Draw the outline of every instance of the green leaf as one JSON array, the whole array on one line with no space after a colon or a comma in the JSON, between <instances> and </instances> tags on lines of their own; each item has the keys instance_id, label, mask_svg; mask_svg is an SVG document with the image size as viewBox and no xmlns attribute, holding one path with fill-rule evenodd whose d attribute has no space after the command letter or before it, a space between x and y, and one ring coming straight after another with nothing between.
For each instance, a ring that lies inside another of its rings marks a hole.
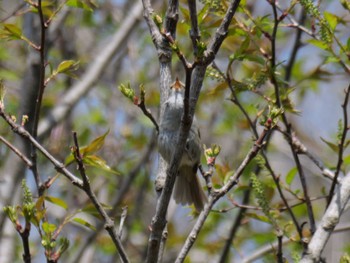
<instances>
[{"instance_id":1,"label":"green leaf","mask_svg":"<svg viewBox=\"0 0 350 263\"><path fill-rule=\"evenodd\" d=\"M346 140L344 143L344 147L343 145L344 149L344 150L349 146L350 142L350 140Z\"/></svg>"},{"instance_id":2,"label":"green leaf","mask_svg":"<svg viewBox=\"0 0 350 263\"><path fill-rule=\"evenodd\" d=\"M347 156L343 158L343 160L344 164L349 165L350 163L350 155L347 155Z\"/></svg>"},{"instance_id":3,"label":"green leaf","mask_svg":"<svg viewBox=\"0 0 350 263\"><path fill-rule=\"evenodd\" d=\"M3 108L4 104L4 100L6 92L6 90L5 86L3 82L3 79L0 79L0 106L2 106Z\"/></svg>"},{"instance_id":4,"label":"green leaf","mask_svg":"<svg viewBox=\"0 0 350 263\"><path fill-rule=\"evenodd\" d=\"M65 166L67 166L74 162L75 159L73 154L71 152L66 158L64 162Z\"/></svg>"},{"instance_id":5,"label":"green leaf","mask_svg":"<svg viewBox=\"0 0 350 263\"><path fill-rule=\"evenodd\" d=\"M339 119L338 122L337 138L337 140L340 142L342 138L343 134L344 126L344 124L342 119Z\"/></svg>"},{"instance_id":6,"label":"green leaf","mask_svg":"<svg viewBox=\"0 0 350 263\"><path fill-rule=\"evenodd\" d=\"M85 220L81 218L75 218L71 221L73 221L77 223L86 227L90 228L90 229L95 231L96 230L95 226L94 226Z\"/></svg>"},{"instance_id":7,"label":"green leaf","mask_svg":"<svg viewBox=\"0 0 350 263\"><path fill-rule=\"evenodd\" d=\"M60 255L66 251L69 246L70 242L69 239L62 237L64 238L60 238L58 242L59 244L59 248L58 250Z\"/></svg>"},{"instance_id":8,"label":"green leaf","mask_svg":"<svg viewBox=\"0 0 350 263\"><path fill-rule=\"evenodd\" d=\"M106 161L100 157L95 155L87 155L89 156L84 156L83 161L86 164L94 167L99 168L103 170L114 174L119 175L119 172L116 171L111 168L111 167L107 165Z\"/></svg>"},{"instance_id":9,"label":"green leaf","mask_svg":"<svg viewBox=\"0 0 350 263\"><path fill-rule=\"evenodd\" d=\"M3 26L5 31L9 33L9 37L16 39L21 39L22 35L22 32L20 28L13 24L4 24Z\"/></svg>"},{"instance_id":10,"label":"green leaf","mask_svg":"<svg viewBox=\"0 0 350 263\"><path fill-rule=\"evenodd\" d=\"M84 207L84 208L79 211L84 212L95 217L96 217L100 219L101 217L95 206L92 204L88 204L88 205ZM104 210L111 210L112 208L111 206L101 203L102 206Z\"/></svg>"},{"instance_id":11,"label":"green leaf","mask_svg":"<svg viewBox=\"0 0 350 263\"><path fill-rule=\"evenodd\" d=\"M338 63L340 60L338 57L334 56L327 56L323 64L334 63Z\"/></svg>"},{"instance_id":12,"label":"green leaf","mask_svg":"<svg viewBox=\"0 0 350 263\"><path fill-rule=\"evenodd\" d=\"M77 70L79 65L79 61L70 60L66 60L66 61L61 62L58 67L56 72L59 73L69 73L71 71Z\"/></svg>"},{"instance_id":13,"label":"green leaf","mask_svg":"<svg viewBox=\"0 0 350 263\"><path fill-rule=\"evenodd\" d=\"M4 207L3 208L4 213L6 213L9 218L14 225L18 219L16 208L13 206L6 206Z\"/></svg>"},{"instance_id":14,"label":"green leaf","mask_svg":"<svg viewBox=\"0 0 350 263\"><path fill-rule=\"evenodd\" d=\"M328 45L325 43L319 40L313 39L311 39L307 41L309 43L321 49L326 50L328 49Z\"/></svg>"},{"instance_id":15,"label":"green leaf","mask_svg":"<svg viewBox=\"0 0 350 263\"><path fill-rule=\"evenodd\" d=\"M94 9L90 6L94 6L91 1L74 0L68 0L66 3L66 5L70 7L81 8L88 11L92 12L93 10ZM88 1L89 5L87 3Z\"/></svg>"},{"instance_id":16,"label":"green leaf","mask_svg":"<svg viewBox=\"0 0 350 263\"><path fill-rule=\"evenodd\" d=\"M270 224L271 224L271 222L269 218L267 216L258 214L256 213L245 213L245 216L247 216L254 219Z\"/></svg>"},{"instance_id":17,"label":"green leaf","mask_svg":"<svg viewBox=\"0 0 350 263\"><path fill-rule=\"evenodd\" d=\"M44 222L42 225L42 227L43 231L47 234L53 233L56 229L56 225L48 223L49 222Z\"/></svg>"},{"instance_id":18,"label":"green leaf","mask_svg":"<svg viewBox=\"0 0 350 263\"><path fill-rule=\"evenodd\" d=\"M200 25L207 16L209 11L209 5L207 4L206 3L200 11L199 11L197 16L198 18L198 24Z\"/></svg>"},{"instance_id":19,"label":"green leaf","mask_svg":"<svg viewBox=\"0 0 350 263\"><path fill-rule=\"evenodd\" d=\"M288 185L292 185L291 184L293 181L296 175L298 170L297 169L296 167L295 167L291 169L286 176L286 182Z\"/></svg>"},{"instance_id":20,"label":"green leaf","mask_svg":"<svg viewBox=\"0 0 350 263\"><path fill-rule=\"evenodd\" d=\"M66 202L59 198L50 196L46 196L45 199L50 202L63 208L66 210L67 210L68 206Z\"/></svg>"},{"instance_id":21,"label":"green leaf","mask_svg":"<svg viewBox=\"0 0 350 263\"><path fill-rule=\"evenodd\" d=\"M338 145L333 143L326 140L321 137L319 138L330 147L334 152L338 153L339 150Z\"/></svg>"},{"instance_id":22,"label":"green leaf","mask_svg":"<svg viewBox=\"0 0 350 263\"><path fill-rule=\"evenodd\" d=\"M336 15L333 14L326 11L324 12L324 16L327 21L329 25L333 32L336 27L338 23L339 19Z\"/></svg>"},{"instance_id":23,"label":"green leaf","mask_svg":"<svg viewBox=\"0 0 350 263\"><path fill-rule=\"evenodd\" d=\"M97 151L101 149L101 148L104 144L105 139L108 134L110 130L108 129L103 135L96 138L88 145L85 147L81 147L80 152L84 155L97 152Z\"/></svg>"},{"instance_id":24,"label":"green leaf","mask_svg":"<svg viewBox=\"0 0 350 263\"><path fill-rule=\"evenodd\" d=\"M350 263L350 257L348 253L344 253L341 257L339 262L342 263Z\"/></svg>"}]
</instances>

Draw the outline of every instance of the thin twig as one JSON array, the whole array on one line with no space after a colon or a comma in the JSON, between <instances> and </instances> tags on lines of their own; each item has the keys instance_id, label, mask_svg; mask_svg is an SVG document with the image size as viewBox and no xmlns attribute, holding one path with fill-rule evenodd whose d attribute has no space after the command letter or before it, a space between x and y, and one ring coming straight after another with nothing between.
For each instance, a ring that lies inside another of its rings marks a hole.
<instances>
[{"instance_id":1,"label":"thin twig","mask_svg":"<svg viewBox=\"0 0 350 263\"><path fill-rule=\"evenodd\" d=\"M258 134L256 126L256 122L253 122L246 111L243 106L240 102L236 94L236 92L232 84L232 80L230 76L229 70L228 69L226 75L217 67L215 63L213 63L213 66L226 81L231 91L232 97L234 97L230 100L236 105L237 105L244 115L250 125L251 128L257 140ZM283 192L278 178L272 168L267 157L267 156L264 151L261 151L261 155L263 156L265 162L265 166L271 174L280 196L288 211L296 228L298 232L300 237L301 237L302 233L301 234L301 229L295 216ZM267 144L268 144L270 140L270 136L268 134L266 141L265 149Z\"/></svg>"},{"instance_id":2,"label":"thin twig","mask_svg":"<svg viewBox=\"0 0 350 263\"><path fill-rule=\"evenodd\" d=\"M343 156L345 148L345 142L348 130L349 130L348 123L348 117L347 108L349 100L350 88L350 83L349 85L345 91L345 96L344 101L342 105L343 111L343 129L340 142L338 142L338 148L339 146L338 153L338 159L336 169L331 187L328 198L327 202L327 206L329 205L333 197L339 174L340 173L343 162Z\"/></svg>"},{"instance_id":3,"label":"thin twig","mask_svg":"<svg viewBox=\"0 0 350 263\"><path fill-rule=\"evenodd\" d=\"M122 262L130 262L124 248L121 242L113 220L109 217L107 213L104 209L102 205L98 200L94 192L92 191L89 179L86 173L84 163L81 155L76 132L73 132L73 137L75 146L73 150L73 154L78 166L79 171L82 177L83 183L83 188L82 188L89 197L92 202L99 213L102 217L105 223L104 227L109 234L117 249L119 253Z\"/></svg>"},{"instance_id":4,"label":"thin twig","mask_svg":"<svg viewBox=\"0 0 350 263\"><path fill-rule=\"evenodd\" d=\"M120 221L119 225L118 234L119 239L121 239L122 235L123 228L127 215L128 208L129 207L125 206L123 207L122 208L122 212Z\"/></svg>"},{"instance_id":5,"label":"thin twig","mask_svg":"<svg viewBox=\"0 0 350 263\"><path fill-rule=\"evenodd\" d=\"M141 169L144 168L146 163L150 160L156 144L156 136L154 132L149 143L144 152L136 164L135 164L133 169L127 174L122 177L127 179L122 182L121 186L114 198L111 202L112 209L109 214L113 217L119 210L119 208L123 199L128 192L134 181L139 174ZM103 223L99 223L96 227L96 231L92 232L85 240L84 244L80 247L75 255L67 262L72 263L78 262L78 260L82 257L84 252L93 242L98 236L103 229Z\"/></svg>"},{"instance_id":6,"label":"thin twig","mask_svg":"<svg viewBox=\"0 0 350 263\"><path fill-rule=\"evenodd\" d=\"M206 52L205 53L205 58L204 62L208 64L209 64L214 60L215 56L220 48L222 43L226 37L228 33L228 29L234 15L239 5L240 1L241 0L235 0L231 1L227 11L220 25L210 43Z\"/></svg>"},{"instance_id":7,"label":"thin twig","mask_svg":"<svg viewBox=\"0 0 350 263\"><path fill-rule=\"evenodd\" d=\"M0 141L1 141L8 147L18 156L19 156L28 167L31 168L33 164L32 163L25 155L24 153L23 153L17 148L12 144L6 140L3 136L0 135Z\"/></svg>"},{"instance_id":8,"label":"thin twig","mask_svg":"<svg viewBox=\"0 0 350 263\"><path fill-rule=\"evenodd\" d=\"M299 28L297 28L296 36L295 37L293 46L290 57L287 64L285 74L285 78L284 78L286 82L289 82L291 77L292 70L295 63L297 54L301 47L302 46L301 41L302 32L304 32ZM306 18L306 13L304 9L305 8L303 8L300 15L299 21L299 25L304 25Z\"/></svg>"},{"instance_id":9,"label":"thin twig","mask_svg":"<svg viewBox=\"0 0 350 263\"><path fill-rule=\"evenodd\" d=\"M274 18L274 25L271 37L270 36L271 46L271 59L270 57L271 71L270 78L275 90L276 104L279 108L283 107L280 96L280 88L277 80L275 75L276 65L276 39L278 27L280 21L278 16L277 11L276 1L269 1L272 7ZM292 141L289 140L289 143L294 160L295 161L303 191L305 198L308 215L310 223L311 232L313 233L316 228L315 220L313 211L312 206L308 192L308 188L304 172L297 153L293 145ZM288 121L285 112L282 112L282 118L283 122L286 127L287 132L290 136L292 134L291 125Z\"/></svg>"},{"instance_id":10,"label":"thin twig","mask_svg":"<svg viewBox=\"0 0 350 263\"><path fill-rule=\"evenodd\" d=\"M60 162L54 157L35 139L23 126L16 124L12 118L4 112L2 107L0 107L0 116L7 122L14 132L15 133L30 141L54 166L57 171L67 177L72 184L78 186L76 187L82 188L83 184L82 180L77 177L73 174L65 167L63 163Z\"/></svg>"},{"instance_id":11,"label":"thin twig","mask_svg":"<svg viewBox=\"0 0 350 263\"><path fill-rule=\"evenodd\" d=\"M247 209L246 207L240 207L239 211L233 223L228 237L225 243L225 244L224 248L220 257L219 263L224 263L229 262L228 259L230 248L231 250L233 240L236 235L237 232L242 223L245 213ZM242 204L244 205L248 204L251 192L249 187L244 193Z\"/></svg>"},{"instance_id":12,"label":"thin twig","mask_svg":"<svg viewBox=\"0 0 350 263\"><path fill-rule=\"evenodd\" d=\"M114 55L127 40L140 20L140 17L142 13L142 4L138 0L129 11L127 16L123 19L123 22L110 39L108 43L100 52L96 54L84 73L84 74L78 77L82 81L78 81L71 87L65 93L60 100L54 107L47 116L41 119L38 128L38 137L42 136L51 130L53 126L61 121L70 113L72 109L83 96L88 93L88 91L95 87L94 85L101 75L105 72L105 68L109 65L110 61L115 57Z\"/></svg>"},{"instance_id":13,"label":"thin twig","mask_svg":"<svg viewBox=\"0 0 350 263\"><path fill-rule=\"evenodd\" d=\"M157 122L152 114L148 108L147 110L145 103L145 99L143 98L142 97L140 101L137 105L142 111L146 117L148 117L150 120L154 125L157 132L158 134L159 132L159 126Z\"/></svg>"},{"instance_id":14,"label":"thin twig","mask_svg":"<svg viewBox=\"0 0 350 263\"><path fill-rule=\"evenodd\" d=\"M229 178L226 184L218 190L212 192L208 199L208 202L206 203L195 224L187 238L175 262L176 263L180 263L184 261L186 256L196 240L200 231L204 224L212 208L217 201L228 192L231 188L237 184L240 177L247 166L255 157L258 154L264 143L265 138L270 131L268 124L260 135L258 139L252 147L233 175Z\"/></svg>"},{"instance_id":15,"label":"thin twig","mask_svg":"<svg viewBox=\"0 0 350 263\"><path fill-rule=\"evenodd\" d=\"M322 161L312 153L309 151L307 147L303 144L302 143L296 135L295 132L292 132L292 135L289 134L280 127L277 124L276 129L276 130L280 132L289 139L288 139L293 145L293 147L298 154L303 154L307 156L320 170L322 173L322 175L329 179L333 180L335 175L334 174L330 169L328 169Z\"/></svg>"},{"instance_id":16,"label":"thin twig","mask_svg":"<svg viewBox=\"0 0 350 263\"><path fill-rule=\"evenodd\" d=\"M175 51L178 57L182 63L185 68L193 68L194 66L193 64L189 63L184 55L181 51L177 44L169 32L167 32L162 35L169 41L169 42L174 48Z\"/></svg>"},{"instance_id":17,"label":"thin twig","mask_svg":"<svg viewBox=\"0 0 350 263\"><path fill-rule=\"evenodd\" d=\"M262 211L263 208L258 206L245 205L244 203L242 204L240 204L236 202L232 199L230 199L230 202L236 207L243 208L247 209L252 210ZM282 212L287 210L289 208L285 207L283 207L273 208L273 207L269 210ZM303 201L290 205L290 208L293 208L298 206L306 204L304 200L301 200ZM321 200L326 198L326 196L319 196L321 197L317 197L311 198L311 201L316 201Z\"/></svg>"},{"instance_id":18,"label":"thin twig","mask_svg":"<svg viewBox=\"0 0 350 263\"><path fill-rule=\"evenodd\" d=\"M20 4L19 4L14 10L5 17L0 20L0 23L4 23L7 20L13 16L16 16L22 8L26 7L27 4L25 2Z\"/></svg>"}]
</instances>

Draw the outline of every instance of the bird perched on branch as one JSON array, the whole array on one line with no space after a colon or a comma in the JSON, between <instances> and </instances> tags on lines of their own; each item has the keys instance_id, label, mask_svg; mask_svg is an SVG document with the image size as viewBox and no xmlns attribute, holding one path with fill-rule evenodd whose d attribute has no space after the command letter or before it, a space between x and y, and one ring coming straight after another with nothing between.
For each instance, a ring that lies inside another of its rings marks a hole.
<instances>
[{"instance_id":1,"label":"bird perched on branch","mask_svg":"<svg viewBox=\"0 0 350 263\"><path fill-rule=\"evenodd\" d=\"M185 205L195 204L194 205L197 211L202 211L207 199L205 193L204 193L197 176L197 172L200 161L202 150L199 131L194 118L188 137L179 167L174 189L173 196L176 202ZM170 163L173 153L177 143L181 121L184 109L184 85L177 79L171 86L171 89L169 97L165 103L163 116L160 122L160 128L158 140L158 144L159 152L168 164Z\"/></svg>"}]
</instances>

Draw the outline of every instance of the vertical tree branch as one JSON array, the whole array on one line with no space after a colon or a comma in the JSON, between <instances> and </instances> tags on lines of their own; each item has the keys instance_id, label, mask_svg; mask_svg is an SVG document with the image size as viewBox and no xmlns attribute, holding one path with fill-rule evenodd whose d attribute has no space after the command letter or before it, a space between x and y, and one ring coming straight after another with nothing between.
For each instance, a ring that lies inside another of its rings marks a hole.
<instances>
[{"instance_id":1,"label":"vertical tree branch","mask_svg":"<svg viewBox=\"0 0 350 263\"><path fill-rule=\"evenodd\" d=\"M220 48L223 41L226 37L228 33L228 28L237 9L239 5L240 1L241 0L234 0L232 1L231 1L227 11L220 25L211 41L205 54L206 57L205 62L209 64L210 63L214 60L215 56Z\"/></svg>"},{"instance_id":2,"label":"vertical tree branch","mask_svg":"<svg viewBox=\"0 0 350 263\"><path fill-rule=\"evenodd\" d=\"M166 13L165 26L165 32L170 33L173 39L176 39L176 29L178 21L179 16L178 11L179 0L168 0L168 8Z\"/></svg>"},{"instance_id":3,"label":"vertical tree branch","mask_svg":"<svg viewBox=\"0 0 350 263\"><path fill-rule=\"evenodd\" d=\"M273 85L275 89L276 103L277 107L281 108L283 107L280 96L280 88L277 80L275 75L276 65L276 38L278 27L280 21L277 12L277 7L275 1L269 1L272 7L274 16L274 25L271 37L271 56L270 61L271 69L270 78ZM308 192L308 188L304 172L298 155L296 150L293 144L289 139L289 143L293 157L294 161L295 161L303 191L305 198L306 205L308 212L310 227L312 233L314 232L316 227L312 206ZM282 114L282 119L287 131L291 138L292 132L291 125L288 121L284 111Z\"/></svg>"},{"instance_id":4,"label":"vertical tree branch","mask_svg":"<svg viewBox=\"0 0 350 263\"><path fill-rule=\"evenodd\" d=\"M337 189L325 213L322 218L320 223L317 229L313 235L308 245L307 251L304 254L300 262L301 263L307 263L320 262L321 255L328 240L330 236L333 232L335 227L339 222L340 218L344 211L349 201L350 195L350 174L348 173L341 181L337 186Z\"/></svg>"},{"instance_id":5,"label":"vertical tree branch","mask_svg":"<svg viewBox=\"0 0 350 263\"><path fill-rule=\"evenodd\" d=\"M188 0L188 4L190 13L191 24L191 28L189 32L192 43L194 56L197 57L198 53L198 42L200 39L200 34L198 26L197 12L196 1L194 0Z\"/></svg>"},{"instance_id":6,"label":"vertical tree branch","mask_svg":"<svg viewBox=\"0 0 350 263\"><path fill-rule=\"evenodd\" d=\"M345 91L345 96L344 101L342 105L343 111L343 129L340 142L338 142L338 148L339 146L338 153L338 159L336 169L329 194L327 202L327 206L330 203L333 197L336 185L338 181L338 177L343 163L343 155L345 148L345 142L348 130L349 130L348 123L348 117L347 108L349 100L350 87L350 83L349 85Z\"/></svg>"},{"instance_id":7,"label":"vertical tree branch","mask_svg":"<svg viewBox=\"0 0 350 263\"><path fill-rule=\"evenodd\" d=\"M288 82L290 81L293 67L294 66L298 51L302 45L301 42L301 37L303 32L301 28L298 27L297 30L295 37L293 46L290 57L287 64L285 74L285 81ZM301 12L298 24L299 25L303 26L305 22L306 18L306 13L304 9L304 7Z\"/></svg>"},{"instance_id":8,"label":"vertical tree branch","mask_svg":"<svg viewBox=\"0 0 350 263\"><path fill-rule=\"evenodd\" d=\"M37 95L33 120L32 135L36 140L37 136L38 126L41 107L45 86L45 50L46 30L46 26L43 13L42 6L42 1L38 0L37 8L40 21L41 34L40 41L40 47L39 51L40 55L39 74L39 85L37 91ZM31 169L33 173L38 191L39 196L43 195L44 188L42 188L41 178L38 171L37 162L37 157L36 148L32 144L31 149L31 154L33 165Z\"/></svg>"},{"instance_id":9,"label":"vertical tree branch","mask_svg":"<svg viewBox=\"0 0 350 263\"><path fill-rule=\"evenodd\" d=\"M19 230L19 233L21 237L24 251L22 257L24 262L27 263L31 263L31 255L29 243L30 226L30 222L26 222L26 226L24 230Z\"/></svg>"},{"instance_id":10,"label":"vertical tree branch","mask_svg":"<svg viewBox=\"0 0 350 263\"><path fill-rule=\"evenodd\" d=\"M178 141L168 168L166 174L165 184L157 204L156 213L152 221L147 255L146 262L157 262L158 258L162 233L166 224L166 214L177 172L185 145L192 123L196 105L204 78L207 65L212 62L219 48L227 34L229 25L238 6L239 1L232 1L228 10L215 36L212 41L211 48L200 65L196 66L194 70L187 68L186 71L186 90L185 100L189 95L189 104L185 101L188 106L188 112L186 105L180 127ZM166 22L166 31L175 36L175 29L170 29L169 26L172 22L175 27L176 25L173 20L176 16L177 11L174 11L175 5L177 5L177 1L170 1L171 6L168 7L167 15L172 14ZM151 32L156 37L152 37L153 40L157 39L157 31L153 32L154 28L152 21L150 21L150 13L151 11L149 1L144 0L145 17L148 22ZM159 49L158 42L156 44L157 51Z\"/></svg>"}]
</instances>

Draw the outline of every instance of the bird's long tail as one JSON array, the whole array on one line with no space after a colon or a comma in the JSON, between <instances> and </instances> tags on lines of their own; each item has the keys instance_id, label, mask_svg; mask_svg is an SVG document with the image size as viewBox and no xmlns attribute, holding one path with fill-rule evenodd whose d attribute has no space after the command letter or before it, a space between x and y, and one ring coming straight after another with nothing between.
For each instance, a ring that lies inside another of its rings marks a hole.
<instances>
[{"instance_id":1,"label":"bird's long tail","mask_svg":"<svg viewBox=\"0 0 350 263\"><path fill-rule=\"evenodd\" d=\"M201 186L198 178L196 172L193 171L193 167L186 166L180 168L179 173L176 179L174 191L174 198L177 203L184 205L188 204L189 205L193 204L198 212L202 211L207 200L207 198Z\"/></svg>"}]
</instances>

